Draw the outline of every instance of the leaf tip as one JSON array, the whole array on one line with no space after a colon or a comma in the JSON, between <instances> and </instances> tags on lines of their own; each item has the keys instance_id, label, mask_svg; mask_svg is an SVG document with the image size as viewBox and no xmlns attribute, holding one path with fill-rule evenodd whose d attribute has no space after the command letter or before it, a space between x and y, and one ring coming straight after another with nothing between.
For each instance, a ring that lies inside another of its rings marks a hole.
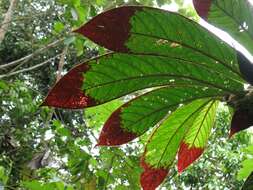
<instances>
[{"instance_id":1,"label":"leaf tip","mask_svg":"<svg viewBox=\"0 0 253 190\"><path fill-rule=\"evenodd\" d=\"M84 25L73 31L83 35L98 44L108 49L118 52L129 52L128 48L125 46L125 42L128 40L131 27L130 20L131 18L137 10L141 9L141 7L135 6L126 6L112 9L108 11L102 13L98 15L92 19Z\"/></svg>"},{"instance_id":2,"label":"leaf tip","mask_svg":"<svg viewBox=\"0 0 253 190\"><path fill-rule=\"evenodd\" d=\"M86 64L80 64L72 69L57 82L54 86L49 92L41 106L46 106L62 108L77 109L79 109L95 105L97 104L95 100L92 97L85 95L83 89L82 91L82 87L84 80L83 73L87 72L88 68L90 67Z\"/></svg>"},{"instance_id":3,"label":"leaf tip","mask_svg":"<svg viewBox=\"0 0 253 190\"><path fill-rule=\"evenodd\" d=\"M154 190L161 184L168 174L169 170L168 169L160 168L153 168L145 162L143 156L141 159L141 166L144 170L142 174L141 173L140 182L143 189L144 190Z\"/></svg>"},{"instance_id":4,"label":"leaf tip","mask_svg":"<svg viewBox=\"0 0 253 190\"><path fill-rule=\"evenodd\" d=\"M121 110L124 105L115 111L114 111L106 122L105 121L104 127L103 127L99 137L98 144L100 146L115 146L124 144L136 138L137 138L138 135L131 132L126 131L123 127L122 129L120 113L121 115Z\"/></svg>"},{"instance_id":5,"label":"leaf tip","mask_svg":"<svg viewBox=\"0 0 253 190\"><path fill-rule=\"evenodd\" d=\"M182 141L178 154L178 162L177 166L178 168L178 172L181 173L189 166L195 161L199 158L204 151L204 148L193 147L189 147L189 145L183 142Z\"/></svg>"}]
</instances>

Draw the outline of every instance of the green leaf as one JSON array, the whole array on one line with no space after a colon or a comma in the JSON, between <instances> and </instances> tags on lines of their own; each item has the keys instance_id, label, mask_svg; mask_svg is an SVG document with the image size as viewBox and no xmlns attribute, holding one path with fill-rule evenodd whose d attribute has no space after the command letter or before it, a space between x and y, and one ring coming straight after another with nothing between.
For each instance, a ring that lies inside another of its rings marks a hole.
<instances>
[{"instance_id":1,"label":"green leaf","mask_svg":"<svg viewBox=\"0 0 253 190\"><path fill-rule=\"evenodd\" d=\"M211 130L214 124L216 112L218 104L218 101L213 100L205 106L195 119L192 125L186 134L182 142L181 143L180 148L178 154L178 171L181 172L184 170L191 164L200 157L203 152L206 145L211 132Z\"/></svg>"},{"instance_id":2,"label":"green leaf","mask_svg":"<svg viewBox=\"0 0 253 190\"><path fill-rule=\"evenodd\" d=\"M0 80L0 90L7 90L8 88L8 86L5 82Z\"/></svg>"},{"instance_id":3,"label":"green leaf","mask_svg":"<svg viewBox=\"0 0 253 190\"><path fill-rule=\"evenodd\" d=\"M32 190L44 190L44 189L39 181L34 180L32 181L25 181L23 184L27 189Z\"/></svg>"},{"instance_id":4,"label":"green leaf","mask_svg":"<svg viewBox=\"0 0 253 190\"><path fill-rule=\"evenodd\" d=\"M79 23L83 23L86 19L87 12L88 8L87 7L79 6L75 6L75 9L78 15L78 21Z\"/></svg>"},{"instance_id":5,"label":"green leaf","mask_svg":"<svg viewBox=\"0 0 253 190\"><path fill-rule=\"evenodd\" d=\"M84 50L84 43L85 41L83 39L77 38L74 43L75 47L77 50L77 56L81 56L83 54Z\"/></svg>"},{"instance_id":6,"label":"green leaf","mask_svg":"<svg viewBox=\"0 0 253 190\"><path fill-rule=\"evenodd\" d=\"M67 37L64 41L65 46L66 45L70 45L70 44L75 42L76 38L75 36L69 36L71 37Z\"/></svg>"},{"instance_id":7,"label":"green leaf","mask_svg":"<svg viewBox=\"0 0 253 190\"><path fill-rule=\"evenodd\" d=\"M189 131L187 133L185 137L184 138L184 142L189 145L189 147L205 148L209 135L210 137L211 130L214 124L216 112L218 104L218 102L216 101L212 101L203 108L202 112L198 115Z\"/></svg>"},{"instance_id":8,"label":"green leaf","mask_svg":"<svg viewBox=\"0 0 253 190\"><path fill-rule=\"evenodd\" d=\"M160 126L155 129L148 142L146 146L145 156L144 158L146 163L156 168L168 168L172 164L174 160L179 147L180 143L187 132L193 124L195 119L205 106L209 103L210 99L199 99L179 108L165 119Z\"/></svg>"},{"instance_id":9,"label":"green leaf","mask_svg":"<svg viewBox=\"0 0 253 190\"><path fill-rule=\"evenodd\" d=\"M209 89L205 91L201 88L187 86L177 87L172 86L155 90L141 96L128 103L127 102L127 106L123 106L121 110L121 127L125 129L126 131L134 133L140 135L142 134L155 125L166 116L169 112L173 112L180 104L186 104L196 99L202 98L213 97L218 98L217 90Z\"/></svg>"},{"instance_id":10,"label":"green leaf","mask_svg":"<svg viewBox=\"0 0 253 190\"><path fill-rule=\"evenodd\" d=\"M98 145L118 145L126 143L143 134L149 129L153 127L169 113L174 111L180 104L186 104L196 99L201 98L213 97L214 98L219 98L216 90L211 89L203 90L203 88L200 88L188 86L172 86L174 85L156 89L150 92L144 94L130 101L123 105L113 112L104 125L98 141Z\"/></svg>"},{"instance_id":11,"label":"green leaf","mask_svg":"<svg viewBox=\"0 0 253 190\"><path fill-rule=\"evenodd\" d=\"M247 159L243 161L242 164L242 168L239 170L237 178L239 179L237 180L241 180L247 178L253 171L253 159Z\"/></svg>"},{"instance_id":12,"label":"green leaf","mask_svg":"<svg viewBox=\"0 0 253 190\"><path fill-rule=\"evenodd\" d=\"M253 188L253 173L251 173L251 174L247 179L244 184L241 190L252 190Z\"/></svg>"},{"instance_id":13,"label":"green leaf","mask_svg":"<svg viewBox=\"0 0 253 190\"><path fill-rule=\"evenodd\" d=\"M122 52L132 54L138 54L143 57L148 56L152 56L161 57L169 59L175 59L195 64L203 65L238 81L242 81L238 66L235 50L220 40L220 39L198 24L178 14L153 8L130 6L132 7L123 7L110 10L97 16L82 27L76 31L91 39L93 41L111 50L118 52ZM112 30L112 28L117 28L117 30Z\"/></svg>"},{"instance_id":14,"label":"green leaf","mask_svg":"<svg viewBox=\"0 0 253 190\"><path fill-rule=\"evenodd\" d=\"M194 85L216 89L225 93L236 93L241 91L242 84L234 78L230 78L228 75L224 75L215 70L213 70L208 66L197 62L195 63L171 57L151 55L141 56L143 55L112 54L111 53L89 62L90 68L84 75L85 76L85 80L83 84L83 89L86 95L95 99L100 102L105 102L125 95L135 91L147 88L168 85Z\"/></svg>"},{"instance_id":15,"label":"green leaf","mask_svg":"<svg viewBox=\"0 0 253 190\"><path fill-rule=\"evenodd\" d=\"M55 22L54 27L55 32L60 33L63 29L64 31L64 24L61 22Z\"/></svg>"},{"instance_id":16,"label":"green leaf","mask_svg":"<svg viewBox=\"0 0 253 190\"><path fill-rule=\"evenodd\" d=\"M6 184L8 180L8 176L6 174L5 168L2 166L0 166L0 181L2 184Z\"/></svg>"},{"instance_id":17,"label":"green leaf","mask_svg":"<svg viewBox=\"0 0 253 190\"><path fill-rule=\"evenodd\" d=\"M105 122L109 117L111 113L123 104L123 101L116 99L116 100L94 107L85 109L85 115L86 121L89 127L93 127L100 128Z\"/></svg>"},{"instance_id":18,"label":"green leaf","mask_svg":"<svg viewBox=\"0 0 253 190\"><path fill-rule=\"evenodd\" d=\"M216 0L208 1L198 0L194 0L195 8L200 16L215 26L220 28L225 31L226 31L236 40L245 47L253 54L253 24L252 20L253 16L253 7L251 3L247 0Z\"/></svg>"}]
</instances>

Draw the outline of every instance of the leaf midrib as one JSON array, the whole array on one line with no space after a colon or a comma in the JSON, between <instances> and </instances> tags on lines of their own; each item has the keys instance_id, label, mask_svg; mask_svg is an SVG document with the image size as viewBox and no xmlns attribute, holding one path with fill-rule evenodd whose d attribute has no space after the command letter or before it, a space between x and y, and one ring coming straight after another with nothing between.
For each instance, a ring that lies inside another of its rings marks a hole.
<instances>
[{"instance_id":1,"label":"leaf midrib","mask_svg":"<svg viewBox=\"0 0 253 190\"><path fill-rule=\"evenodd\" d=\"M173 104L162 107L153 111L146 115L145 115L142 117L137 121L128 120L128 121L133 122L135 123L132 125L126 126L128 127L123 127L124 129L128 129L135 125L147 117L157 112L159 112L166 109L169 109L176 106L180 104L183 104L188 103L197 99L208 98L212 98L217 99L221 97L222 96L216 96L211 95L207 96L204 96L192 98L182 101L181 101L178 103ZM130 132L132 132L131 130Z\"/></svg>"},{"instance_id":2,"label":"leaf midrib","mask_svg":"<svg viewBox=\"0 0 253 190\"><path fill-rule=\"evenodd\" d=\"M201 129L203 126L203 124L210 110L215 102L215 99L208 108L205 114L199 127L196 135L193 141L194 142L192 142L190 147L193 146L199 134Z\"/></svg>"},{"instance_id":3,"label":"leaf midrib","mask_svg":"<svg viewBox=\"0 0 253 190\"><path fill-rule=\"evenodd\" d=\"M191 80L199 82L203 84L205 84L209 86L209 87L213 87L217 89L220 89L226 92L233 94L237 93L234 91L212 83L202 80L198 79L188 76L181 75L165 74L148 74L150 75L141 76L137 76L125 78L117 80L111 81L104 83L92 86L93 87L86 88L84 89L85 91L95 89L93 88L98 88L104 86L119 82L122 82L130 80L138 79L142 79L151 77L169 77L182 78ZM157 85L155 86L169 85L169 82L168 84ZM94 72L95 74L95 71L89 71L89 73ZM197 83L196 86L198 86ZM148 88L147 86L146 88ZM239 91L238 92L239 94Z\"/></svg>"},{"instance_id":4,"label":"leaf midrib","mask_svg":"<svg viewBox=\"0 0 253 190\"><path fill-rule=\"evenodd\" d=\"M180 128L195 114L202 109L203 109L204 106L208 104L211 100L208 100L208 101L204 103L196 110L189 115L180 125L176 130L169 140L169 142L167 143L162 155L157 165L158 167L161 161L162 161L164 154L165 156L165 152L166 152L168 147L170 143L177 133Z\"/></svg>"},{"instance_id":5,"label":"leaf midrib","mask_svg":"<svg viewBox=\"0 0 253 190\"><path fill-rule=\"evenodd\" d=\"M187 44L183 43L179 41L174 40L167 38L162 37L149 34L145 34L136 32L129 32L132 34L143 36L149 37L152 38L166 40L170 42L179 44L184 47L192 50L196 52L198 52L216 61L217 61L237 75L242 78L241 73L240 73L233 68L231 67L225 62L205 52L198 49Z\"/></svg>"},{"instance_id":6,"label":"leaf midrib","mask_svg":"<svg viewBox=\"0 0 253 190\"><path fill-rule=\"evenodd\" d=\"M174 59L189 63L189 64L204 67L202 68L211 69L213 73L214 71L215 73L223 75L224 77L237 83L241 83L242 85L242 81L239 81L234 78L228 77L226 74L228 73L221 72L214 67L211 67L208 65L196 62L181 58L167 55L163 54L149 53L141 53L131 52L127 54L137 55L138 57L138 55L151 56L163 57L167 58Z\"/></svg>"}]
</instances>

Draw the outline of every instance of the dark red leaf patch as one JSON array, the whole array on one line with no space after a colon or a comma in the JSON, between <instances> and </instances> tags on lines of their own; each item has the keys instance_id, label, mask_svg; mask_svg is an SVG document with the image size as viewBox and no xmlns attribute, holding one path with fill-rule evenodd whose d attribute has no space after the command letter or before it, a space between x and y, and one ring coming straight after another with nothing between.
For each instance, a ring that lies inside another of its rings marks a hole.
<instances>
[{"instance_id":1,"label":"dark red leaf patch","mask_svg":"<svg viewBox=\"0 0 253 190\"><path fill-rule=\"evenodd\" d=\"M85 95L81 88L82 88L84 77L83 78L83 73L85 72L89 69L89 65L85 64L80 64L71 70L64 76L59 80L51 90L45 99L42 105L43 106L49 106L61 108L80 109L86 107L92 106L96 104L95 100L90 97Z\"/></svg>"},{"instance_id":2,"label":"dark red leaf patch","mask_svg":"<svg viewBox=\"0 0 253 190\"><path fill-rule=\"evenodd\" d=\"M136 138L138 135L135 134L130 132L125 131L122 127L121 129L121 120L120 116L122 107L120 107L114 112L112 114L106 122L100 134L100 135L97 146L112 146L121 145L126 143Z\"/></svg>"},{"instance_id":3,"label":"dark red leaf patch","mask_svg":"<svg viewBox=\"0 0 253 190\"><path fill-rule=\"evenodd\" d=\"M129 21L136 11L141 9L141 7L134 7L130 6L128 7L122 7L110 10L100 14L99 15L95 17L86 24L75 31L76 32L81 34L85 36L96 43L107 48L108 49L118 52L127 52L128 50L126 46L125 47L125 42L127 41L131 27Z\"/></svg>"},{"instance_id":4,"label":"dark red leaf patch","mask_svg":"<svg viewBox=\"0 0 253 190\"><path fill-rule=\"evenodd\" d=\"M206 19L207 19L209 10L211 6L212 0L193 0L193 4L195 8L196 11L201 18Z\"/></svg>"},{"instance_id":5,"label":"dark red leaf patch","mask_svg":"<svg viewBox=\"0 0 253 190\"><path fill-rule=\"evenodd\" d=\"M245 129L250 128L248 127L253 126L253 110L251 110L248 108L241 108L237 110L236 110L233 116L231 123L231 127L229 136L230 138L236 133Z\"/></svg>"},{"instance_id":6,"label":"dark red leaf patch","mask_svg":"<svg viewBox=\"0 0 253 190\"><path fill-rule=\"evenodd\" d=\"M143 189L144 190L154 190L161 184L168 174L169 169L157 168L153 168L151 167L145 162L143 156L141 159L141 166L144 170L142 174L141 175L140 182Z\"/></svg>"},{"instance_id":7,"label":"dark red leaf patch","mask_svg":"<svg viewBox=\"0 0 253 190\"><path fill-rule=\"evenodd\" d=\"M204 150L204 148L189 147L186 143L182 142L178 153L178 169L179 173L183 172L186 168L201 156Z\"/></svg>"}]
</instances>

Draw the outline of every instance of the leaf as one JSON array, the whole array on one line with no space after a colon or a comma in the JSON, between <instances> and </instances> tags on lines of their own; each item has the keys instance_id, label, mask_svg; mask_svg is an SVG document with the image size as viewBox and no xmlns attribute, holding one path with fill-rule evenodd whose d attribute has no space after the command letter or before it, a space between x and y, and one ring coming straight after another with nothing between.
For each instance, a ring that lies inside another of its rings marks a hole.
<instances>
[{"instance_id":1,"label":"leaf","mask_svg":"<svg viewBox=\"0 0 253 190\"><path fill-rule=\"evenodd\" d=\"M120 111L120 109L116 110L110 117L115 118L117 119L111 119L109 118L105 124L100 134L97 146L101 146L104 145L108 146L119 145L128 142L137 137L136 135L130 132L125 131L121 128L120 127L120 122L119 117L115 117Z\"/></svg>"},{"instance_id":2,"label":"leaf","mask_svg":"<svg viewBox=\"0 0 253 190\"><path fill-rule=\"evenodd\" d=\"M85 79L82 87L83 93L82 97L88 97L96 102L93 105L101 104L136 91L148 88L173 84L187 84L210 87L231 94L235 94L240 93L243 89L243 82L241 78L234 50L222 42L216 37L196 23L176 14L156 9L130 6L113 9L96 17L78 30L78 32L92 34L96 42L114 50L122 52L126 52L129 54L111 53L86 62L87 69L83 69ZM76 87L75 93L81 94L80 89L80 81L78 81ZM66 107L69 105L54 104L50 102L46 105ZM112 24L118 25L117 29L111 28ZM120 38L125 35L125 39L117 39L116 32ZM78 108L92 105L81 104ZM65 100L61 97L63 103L69 101ZM108 40L109 46L107 46L107 42L102 40ZM58 93L54 93L55 98ZM68 94L67 98L72 95Z\"/></svg>"},{"instance_id":3,"label":"leaf","mask_svg":"<svg viewBox=\"0 0 253 190\"><path fill-rule=\"evenodd\" d=\"M147 56L120 54L112 53L101 56L91 60L86 63L77 66L68 73L52 88L43 105L65 108L70 108L75 109L98 105L107 102L138 90L154 87L168 85L195 85L207 88L212 88L217 89L217 93L221 92L226 94L238 92L242 87L242 84L238 81L228 77L228 75L224 75L212 70L204 65L176 59L172 58L153 56Z\"/></svg>"},{"instance_id":4,"label":"leaf","mask_svg":"<svg viewBox=\"0 0 253 190\"><path fill-rule=\"evenodd\" d=\"M0 166L0 184L1 184L5 185L7 182L9 177L8 176L7 174L6 176L6 171L4 167L2 166Z\"/></svg>"},{"instance_id":5,"label":"leaf","mask_svg":"<svg viewBox=\"0 0 253 190\"><path fill-rule=\"evenodd\" d=\"M112 100L135 91L147 88L175 84L187 84L203 86L217 89L227 93L235 93L242 88L242 84L233 78L229 78L228 75L224 75L212 70L212 69L201 64L165 57L155 56L146 56L136 55L118 54L114 53L101 57L94 62L90 62L90 69L84 74L85 78L83 86L86 95L94 98L100 102L104 102Z\"/></svg>"},{"instance_id":6,"label":"leaf","mask_svg":"<svg viewBox=\"0 0 253 190\"><path fill-rule=\"evenodd\" d=\"M43 190L44 189L40 182L35 180L31 180L33 181L26 181L23 183L26 188L30 190Z\"/></svg>"},{"instance_id":7,"label":"leaf","mask_svg":"<svg viewBox=\"0 0 253 190\"><path fill-rule=\"evenodd\" d=\"M76 38L75 36L69 36L71 37L67 37L64 41L65 46L66 45L70 45L70 44L75 42Z\"/></svg>"},{"instance_id":8,"label":"leaf","mask_svg":"<svg viewBox=\"0 0 253 190\"><path fill-rule=\"evenodd\" d=\"M253 85L253 63L246 58L242 53L238 52L237 55L239 64L240 72L242 73L242 77L248 82L252 85Z\"/></svg>"},{"instance_id":9,"label":"leaf","mask_svg":"<svg viewBox=\"0 0 253 190\"><path fill-rule=\"evenodd\" d=\"M161 170L169 171L168 169L172 164L173 162L180 144L183 138L191 126L195 119L199 113L203 109L205 105L209 103L210 99L199 99L179 108L175 111L170 114L153 132L146 146L144 154L142 159L145 164L143 165L144 171L143 175L146 175L150 168L152 168L151 172L153 172L148 176L156 175ZM148 165L148 169L146 169L146 165ZM158 182L162 183L162 180Z\"/></svg>"},{"instance_id":10,"label":"leaf","mask_svg":"<svg viewBox=\"0 0 253 190\"><path fill-rule=\"evenodd\" d=\"M251 3L247 0L205 0L207 1L199 0L193 0L194 6L199 16L206 20L215 26L223 30L228 32L232 37L249 50L252 55L253 51L253 24L252 20L253 16L253 7Z\"/></svg>"},{"instance_id":11,"label":"leaf","mask_svg":"<svg viewBox=\"0 0 253 190\"><path fill-rule=\"evenodd\" d=\"M232 116L231 127L229 137L231 137L236 133L246 129L253 125L253 110L251 108L247 108L245 105L245 107L239 108L235 111L233 117Z\"/></svg>"},{"instance_id":12,"label":"leaf","mask_svg":"<svg viewBox=\"0 0 253 190\"><path fill-rule=\"evenodd\" d=\"M243 161L242 164L242 168L239 170L237 178L239 179L237 180L241 180L247 178L253 171L253 159L247 159Z\"/></svg>"},{"instance_id":13,"label":"leaf","mask_svg":"<svg viewBox=\"0 0 253 190\"><path fill-rule=\"evenodd\" d=\"M211 132L211 128L213 127L218 103L217 101L212 101L203 108L203 109L195 119L193 124L189 130L181 143L181 144L178 155L178 171L181 172L184 170L197 159L200 157L203 152L206 145Z\"/></svg>"},{"instance_id":14,"label":"leaf","mask_svg":"<svg viewBox=\"0 0 253 190\"><path fill-rule=\"evenodd\" d=\"M55 22L54 25L54 30L58 33L60 33L64 28L64 24L61 22Z\"/></svg>"},{"instance_id":15,"label":"leaf","mask_svg":"<svg viewBox=\"0 0 253 190\"><path fill-rule=\"evenodd\" d=\"M253 188L253 173L251 173L251 174L247 179L244 184L241 190L252 190Z\"/></svg>"},{"instance_id":16,"label":"leaf","mask_svg":"<svg viewBox=\"0 0 253 190\"><path fill-rule=\"evenodd\" d=\"M227 74L233 78L240 81L240 75L236 58L235 51L230 47L197 23L194 22L178 14L157 9L137 6L132 6L128 7L120 7L103 13L95 17L75 32L77 32L84 35L96 43L109 49L118 52L122 52L132 54L139 54L143 56L151 55L156 56L160 56L185 60L199 64L202 63L209 66L213 69Z\"/></svg>"},{"instance_id":17,"label":"leaf","mask_svg":"<svg viewBox=\"0 0 253 190\"><path fill-rule=\"evenodd\" d=\"M111 114L114 111L118 108L123 104L123 101L119 99L117 99L112 101L98 106L85 109L85 116L88 127L99 128L104 125L104 124Z\"/></svg>"},{"instance_id":18,"label":"leaf","mask_svg":"<svg viewBox=\"0 0 253 190\"><path fill-rule=\"evenodd\" d=\"M195 119L205 106L209 103L210 99L198 99L190 103L179 108L168 116L168 118L164 119L160 126L155 129L148 142L146 146L145 156L144 158L146 163L148 163L151 167L160 168L166 168L172 164L180 144L184 137L187 132L193 124Z\"/></svg>"},{"instance_id":19,"label":"leaf","mask_svg":"<svg viewBox=\"0 0 253 190\"><path fill-rule=\"evenodd\" d=\"M199 98L213 97L217 98L218 94L216 90L210 89L205 90L204 92L202 88L187 86L170 86L166 87L160 88L144 94L136 98L125 104L116 110L109 118L105 124L103 128L100 136L98 145L118 145L126 143L143 134L149 129L157 124L161 120L170 112L172 112L177 108L179 104L184 104Z\"/></svg>"},{"instance_id":20,"label":"leaf","mask_svg":"<svg viewBox=\"0 0 253 190\"><path fill-rule=\"evenodd\" d=\"M124 8L120 10L118 9L113 9L117 11L110 12L110 11L104 13L98 17L93 18L93 22L89 22L89 25L85 25L85 29L84 27L82 27L74 31L85 35L88 37L93 39L93 41L101 45L102 44L107 44L110 48L107 49L111 49L118 51L116 50L123 52L127 51L127 48L121 45L125 43L125 41L128 36L129 29L130 27L129 18L134 14L136 10L141 9L137 7L135 7L131 9L126 9ZM115 36L112 38L108 38L109 35L110 37ZM107 22L111 20L114 22ZM119 17L118 19L113 19L116 18ZM93 31L96 30L96 32Z\"/></svg>"},{"instance_id":21,"label":"leaf","mask_svg":"<svg viewBox=\"0 0 253 190\"><path fill-rule=\"evenodd\" d=\"M90 97L85 95L82 90L83 76L83 72L86 72L89 68L89 66L85 64L82 64L77 66L72 69L64 76L58 81L49 93L42 104L42 106L50 106L64 108L78 109L96 104L94 100Z\"/></svg>"},{"instance_id":22,"label":"leaf","mask_svg":"<svg viewBox=\"0 0 253 190\"><path fill-rule=\"evenodd\" d=\"M144 167L144 171L141 175L140 182L143 189L144 190L154 190L160 185L167 175L168 174L168 170L166 169L157 169L150 167L142 158L141 160L141 165L143 169Z\"/></svg>"}]
</instances>

